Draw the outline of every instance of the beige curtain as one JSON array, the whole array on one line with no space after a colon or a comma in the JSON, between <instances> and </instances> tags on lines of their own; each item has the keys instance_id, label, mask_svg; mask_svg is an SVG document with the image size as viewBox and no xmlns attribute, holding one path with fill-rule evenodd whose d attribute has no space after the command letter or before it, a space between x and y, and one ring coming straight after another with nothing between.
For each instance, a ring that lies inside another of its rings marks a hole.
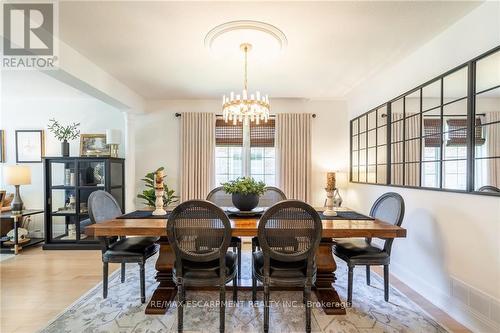
<instances>
[{"instance_id":1,"label":"beige curtain","mask_svg":"<svg viewBox=\"0 0 500 333\"><path fill-rule=\"evenodd\" d=\"M391 145L391 163L392 167L391 174L391 184L396 185L403 185L403 164L395 164L403 162L403 142L401 142L403 139L403 115L399 113L393 113L391 117L392 117L392 122L391 126L392 142L399 142Z\"/></svg>"},{"instance_id":2,"label":"beige curtain","mask_svg":"<svg viewBox=\"0 0 500 333\"><path fill-rule=\"evenodd\" d=\"M284 192L289 199L295 199L310 202L311 183L311 114L301 114L289 113L287 114L278 114L276 118L276 151L279 186Z\"/></svg>"},{"instance_id":3,"label":"beige curtain","mask_svg":"<svg viewBox=\"0 0 500 333\"><path fill-rule=\"evenodd\" d=\"M407 137L412 139L404 142L406 143L405 151L405 162L407 162L405 165L405 185L410 186L420 186L420 175L419 171L420 169L419 165L420 157L420 139L418 139L420 136L420 116L414 116L409 118L405 119L405 129ZM413 114L406 114L407 117ZM418 163L411 163L416 162Z\"/></svg>"},{"instance_id":4,"label":"beige curtain","mask_svg":"<svg viewBox=\"0 0 500 333\"><path fill-rule=\"evenodd\" d=\"M181 114L181 129L180 133L181 139L180 149L181 185L180 189L181 201L185 201L191 199L205 199L207 195L213 187L214 182L215 144L215 114L211 113L205 113L190 112Z\"/></svg>"},{"instance_id":5,"label":"beige curtain","mask_svg":"<svg viewBox=\"0 0 500 333\"><path fill-rule=\"evenodd\" d=\"M492 157L500 156L500 135L499 126L495 125L487 125L486 128L486 134L487 156ZM500 187L500 158L492 158L488 159L487 170L487 185L495 186L496 187ZM486 122L488 123L500 121L500 112L486 112Z\"/></svg>"},{"instance_id":6,"label":"beige curtain","mask_svg":"<svg viewBox=\"0 0 500 333\"><path fill-rule=\"evenodd\" d=\"M399 185L403 185L403 164L394 164L403 162L403 145L406 145L404 152L405 154L404 175L405 173L404 185L413 186L419 186L419 181L420 177L419 170L419 163L411 163L414 162L419 162L420 156L420 140L416 138L420 137L420 117L411 117L403 120L403 114L396 113L392 115L392 120L398 122L392 123L392 141L398 143L391 145L392 155L392 177L391 184ZM406 137L411 139L403 142L399 142L403 140L403 124L405 124ZM407 117L414 115L411 113L406 113Z\"/></svg>"}]
</instances>

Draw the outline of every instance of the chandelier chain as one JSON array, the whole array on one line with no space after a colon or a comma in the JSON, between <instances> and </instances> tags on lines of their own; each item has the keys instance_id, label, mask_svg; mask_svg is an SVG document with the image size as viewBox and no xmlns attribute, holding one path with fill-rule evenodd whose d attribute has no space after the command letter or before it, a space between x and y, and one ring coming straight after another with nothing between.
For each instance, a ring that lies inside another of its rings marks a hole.
<instances>
[{"instance_id":1,"label":"chandelier chain","mask_svg":"<svg viewBox=\"0 0 500 333\"><path fill-rule=\"evenodd\" d=\"M244 68L244 89L247 90L248 90L247 84L248 80L247 80L248 62L248 58L247 60L248 54L248 46L245 46L244 49L244 63L245 61Z\"/></svg>"}]
</instances>

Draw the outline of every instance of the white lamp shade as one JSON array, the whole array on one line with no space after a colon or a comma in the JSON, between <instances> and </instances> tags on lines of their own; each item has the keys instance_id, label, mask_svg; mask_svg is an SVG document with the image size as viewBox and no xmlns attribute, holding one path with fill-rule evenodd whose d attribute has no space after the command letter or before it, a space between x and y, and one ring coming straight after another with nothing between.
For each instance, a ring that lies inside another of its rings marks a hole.
<instances>
[{"instance_id":1,"label":"white lamp shade","mask_svg":"<svg viewBox=\"0 0 500 333\"><path fill-rule=\"evenodd\" d=\"M336 177L337 187L339 188L343 188L347 187L348 181L348 174L349 173L336 171Z\"/></svg>"},{"instance_id":2,"label":"white lamp shade","mask_svg":"<svg viewBox=\"0 0 500 333\"><path fill-rule=\"evenodd\" d=\"M13 165L9 166L4 166L4 179L6 184L13 185L24 185L31 184L31 168L28 166Z\"/></svg>"},{"instance_id":3,"label":"white lamp shade","mask_svg":"<svg viewBox=\"0 0 500 333\"><path fill-rule=\"evenodd\" d=\"M106 144L120 144L121 138L121 134L120 130L116 129L107 129L106 132Z\"/></svg>"}]
</instances>

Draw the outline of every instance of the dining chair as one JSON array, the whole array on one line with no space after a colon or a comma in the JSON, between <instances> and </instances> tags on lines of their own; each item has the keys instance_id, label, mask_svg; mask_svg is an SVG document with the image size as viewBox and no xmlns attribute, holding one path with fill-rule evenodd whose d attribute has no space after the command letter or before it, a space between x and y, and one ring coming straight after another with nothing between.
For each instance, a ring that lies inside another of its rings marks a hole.
<instances>
[{"instance_id":1,"label":"dining chair","mask_svg":"<svg viewBox=\"0 0 500 333\"><path fill-rule=\"evenodd\" d=\"M237 302L237 282L236 253L227 251L231 240L231 225L229 219L223 210L211 202L202 200L190 200L182 203L173 210L167 221L167 231L169 242L175 253L175 261L173 269L173 280L178 290L178 331L182 333L183 325L183 310L186 298L185 287L190 286L220 286L220 331L224 332L225 322L225 284L233 280L233 301Z\"/></svg>"},{"instance_id":2,"label":"dining chair","mask_svg":"<svg viewBox=\"0 0 500 333\"><path fill-rule=\"evenodd\" d=\"M299 287L304 288L303 301L306 307L306 331L311 332L311 310L309 300L312 286L316 278L315 254L319 246L322 230L321 218L314 208L304 202L296 200L286 200L278 203L269 208L263 215L259 222L258 235L261 250L253 253L252 286L252 300L256 302L256 284L257 280L263 283L264 295L264 331L269 332L269 316L270 286Z\"/></svg>"},{"instance_id":3,"label":"dining chair","mask_svg":"<svg viewBox=\"0 0 500 333\"><path fill-rule=\"evenodd\" d=\"M259 198L259 202L258 207L270 207L279 202L287 199L286 196L282 190L276 187L271 186L267 186L264 190L264 194ZM259 245L258 241L258 237L252 237L252 252L255 252Z\"/></svg>"},{"instance_id":4,"label":"dining chair","mask_svg":"<svg viewBox=\"0 0 500 333\"><path fill-rule=\"evenodd\" d=\"M145 304L145 263L147 259L157 253L159 249L158 241L159 237L134 237L117 239L117 237L107 238L103 237L101 240L102 247L103 277L103 298L107 298L108 290L108 263L121 263L121 282L125 282L125 263L138 263L140 268L140 280L141 302ZM98 190L91 193L88 199L88 210L90 219L92 223L99 223L123 215L119 205L112 195L102 190Z\"/></svg>"},{"instance_id":5,"label":"dining chair","mask_svg":"<svg viewBox=\"0 0 500 333\"><path fill-rule=\"evenodd\" d=\"M232 195L225 192L222 186L214 188L207 196L206 200L213 203L219 207L233 207L232 199ZM238 268L238 277L241 277L241 254L242 242L241 238L237 237L231 237L230 247L232 247L233 251L237 253L238 263L237 262Z\"/></svg>"},{"instance_id":6,"label":"dining chair","mask_svg":"<svg viewBox=\"0 0 500 333\"><path fill-rule=\"evenodd\" d=\"M373 244L371 238L363 239L336 239L333 251L336 256L346 262L348 266L348 305L352 304L353 274L353 270L355 266L362 265L366 266L366 283L370 286L370 266L375 265L384 265L384 297L385 301L389 301L389 269L391 250L393 242L393 238L385 239L381 245ZM404 201L400 194L392 192L384 194L377 199L371 208L370 215L378 220L398 226L401 226L404 217L405 207Z\"/></svg>"},{"instance_id":7,"label":"dining chair","mask_svg":"<svg viewBox=\"0 0 500 333\"><path fill-rule=\"evenodd\" d=\"M497 187L490 185L485 185L487 186L483 186L478 189L479 192L498 193L500 193L500 189Z\"/></svg>"}]
</instances>

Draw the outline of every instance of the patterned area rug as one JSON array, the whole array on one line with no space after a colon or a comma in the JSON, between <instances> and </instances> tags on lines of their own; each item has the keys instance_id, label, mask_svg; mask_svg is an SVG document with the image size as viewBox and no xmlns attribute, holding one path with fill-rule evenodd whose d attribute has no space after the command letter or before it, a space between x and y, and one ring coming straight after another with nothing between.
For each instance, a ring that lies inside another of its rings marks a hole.
<instances>
[{"instance_id":1,"label":"patterned area rug","mask_svg":"<svg viewBox=\"0 0 500 333\"><path fill-rule=\"evenodd\" d=\"M144 311L145 307L140 301L138 265L128 264L125 284L120 283L119 270L111 275L109 282L109 291L107 300L102 299L102 284L97 285L39 332L47 333L74 332L132 332L136 333L153 332L177 332L177 309L172 306L164 316L145 316ZM320 308L313 308L312 325L312 332L448 332L415 304L395 289L391 287L389 303L383 300L383 284L378 275L372 273L372 286L366 286L364 268L358 268L355 272L354 281L353 306L347 310L347 316L326 316ZM303 332L305 328L305 309L302 304L302 291L271 291L270 332ZM219 306L209 303L218 301L218 291L187 291L187 300L190 304L185 307L184 318L184 332L219 332ZM263 332L263 302L251 303L251 292L238 292L238 303L226 308L226 332ZM346 297L346 289L347 267L338 259L336 289L344 301ZM151 258L146 268L146 297L150 297L156 285L154 264L157 258ZM243 254L243 277L247 279L250 275L250 257L248 253ZM227 291L226 295L229 302L232 293ZM258 292L258 300L262 301L262 293ZM317 300L313 295L313 301Z\"/></svg>"}]
</instances>

